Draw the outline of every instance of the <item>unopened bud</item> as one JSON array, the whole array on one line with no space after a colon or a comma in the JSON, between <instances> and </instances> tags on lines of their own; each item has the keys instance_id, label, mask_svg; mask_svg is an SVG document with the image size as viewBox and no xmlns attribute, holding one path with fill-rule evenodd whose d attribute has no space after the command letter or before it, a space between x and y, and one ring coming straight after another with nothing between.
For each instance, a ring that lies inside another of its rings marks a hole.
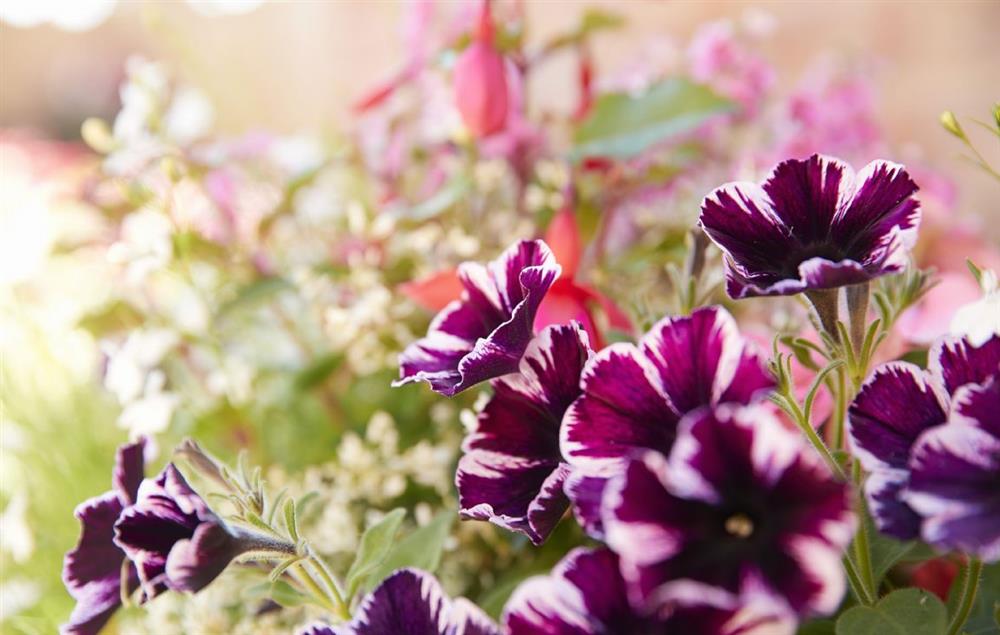
<instances>
[{"instance_id":1,"label":"unopened bud","mask_svg":"<svg viewBox=\"0 0 1000 635\"><path fill-rule=\"evenodd\" d=\"M1000 130L1000 103L996 103L993 107L993 116L998 130Z\"/></svg>"},{"instance_id":2,"label":"unopened bud","mask_svg":"<svg viewBox=\"0 0 1000 635\"><path fill-rule=\"evenodd\" d=\"M940 117L940 121L943 127L950 133L959 138L964 138L965 134L953 112L949 111L944 111Z\"/></svg>"},{"instance_id":3,"label":"unopened bud","mask_svg":"<svg viewBox=\"0 0 1000 635\"><path fill-rule=\"evenodd\" d=\"M207 453L192 439L186 438L175 448L175 454L183 457L200 473L204 476L216 481L229 491L234 491L233 485L225 475L219 463Z\"/></svg>"}]
</instances>

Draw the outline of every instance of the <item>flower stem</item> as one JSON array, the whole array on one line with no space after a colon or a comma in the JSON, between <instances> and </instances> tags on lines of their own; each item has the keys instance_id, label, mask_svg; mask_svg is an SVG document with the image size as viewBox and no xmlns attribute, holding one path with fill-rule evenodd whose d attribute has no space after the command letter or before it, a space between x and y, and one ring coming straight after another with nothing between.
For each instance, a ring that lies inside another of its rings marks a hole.
<instances>
[{"instance_id":1,"label":"flower stem","mask_svg":"<svg viewBox=\"0 0 1000 635\"><path fill-rule=\"evenodd\" d=\"M862 475L859 462L854 462L853 477L857 491L859 526L855 536L854 545L855 556L859 570L858 575L862 586L873 600L878 600L878 591L875 581L872 563L868 527L866 522L867 514L863 497L860 493Z\"/></svg>"},{"instance_id":2,"label":"flower stem","mask_svg":"<svg viewBox=\"0 0 1000 635\"><path fill-rule=\"evenodd\" d=\"M947 630L947 635L958 635L967 620L977 592L983 564L978 558L970 558L964 569L963 586L959 603Z\"/></svg>"},{"instance_id":3,"label":"flower stem","mask_svg":"<svg viewBox=\"0 0 1000 635\"><path fill-rule=\"evenodd\" d=\"M785 400L792 409L792 418L802 431L805 436L828 465L837 478L846 482L846 475L836 459L829 450L793 399Z\"/></svg>"},{"instance_id":4,"label":"flower stem","mask_svg":"<svg viewBox=\"0 0 1000 635\"><path fill-rule=\"evenodd\" d=\"M870 596L868 591L862 583L854 564L850 557L845 555L842 560L846 571L849 585L854 595L861 603L869 606L875 604L876 599Z\"/></svg>"},{"instance_id":5,"label":"flower stem","mask_svg":"<svg viewBox=\"0 0 1000 635\"><path fill-rule=\"evenodd\" d=\"M310 548L308 548L308 558L318 572L325 585L327 586L335 602L338 616L345 620L350 619L350 612L341 592L339 586L323 560Z\"/></svg>"},{"instance_id":6,"label":"flower stem","mask_svg":"<svg viewBox=\"0 0 1000 635\"><path fill-rule=\"evenodd\" d=\"M805 294L815 311L822 329L835 342L839 342L839 335L837 327L838 315L838 289L821 289L806 291Z\"/></svg>"},{"instance_id":7,"label":"flower stem","mask_svg":"<svg viewBox=\"0 0 1000 635\"><path fill-rule=\"evenodd\" d=\"M856 353L860 354L865 337L870 293L870 284L866 282L846 287L846 294L851 343Z\"/></svg>"}]
</instances>

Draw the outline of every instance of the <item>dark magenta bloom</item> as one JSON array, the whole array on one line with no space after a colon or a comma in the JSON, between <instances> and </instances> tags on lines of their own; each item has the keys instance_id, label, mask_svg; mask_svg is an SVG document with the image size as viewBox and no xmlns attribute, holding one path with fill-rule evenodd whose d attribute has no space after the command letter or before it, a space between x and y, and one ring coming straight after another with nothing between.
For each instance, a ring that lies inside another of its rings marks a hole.
<instances>
[{"instance_id":1,"label":"dark magenta bloom","mask_svg":"<svg viewBox=\"0 0 1000 635\"><path fill-rule=\"evenodd\" d=\"M561 271L547 245L541 240L519 241L509 248L496 260L484 265L466 262L459 267L459 277L464 289L462 297L448 304L433 320L426 336L407 347L400 357L400 379L393 384L400 385L416 381L427 381L435 391L447 396L451 396L481 382L517 371L520 358L532 338L535 316L542 299Z\"/></svg>"},{"instance_id":2,"label":"dark magenta bloom","mask_svg":"<svg viewBox=\"0 0 1000 635\"><path fill-rule=\"evenodd\" d=\"M123 511L114 525L115 544L122 549L135 566L144 592L150 598L165 590L196 592L202 589L217 577L233 558L247 551L264 546L253 537L231 529L209 508L207 504L189 485L173 464L168 464L156 479L145 479L139 487L135 503Z\"/></svg>"},{"instance_id":3,"label":"dark magenta bloom","mask_svg":"<svg viewBox=\"0 0 1000 635\"><path fill-rule=\"evenodd\" d=\"M979 432L969 432L975 426L967 425L955 431L937 431L930 437L938 441L926 444L917 458L914 449L925 432L936 429L955 417L957 393L965 386L981 386L1000 375L1000 336L995 336L978 348L964 339L950 337L937 341L929 353L929 368L925 371L912 364L893 361L876 369L862 387L848 411L848 427L854 453L869 473L864 489L871 513L879 530L902 540L913 539L921 534L922 517L909 502L908 489L915 460L923 473L933 473L935 457L941 458L938 451L930 451L933 446L944 452L943 440L949 439L953 442L960 436L979 436ZM979 478L959 469L951 478ZM939 544L941 539L926 539Z\"/></svg>"},{"instance_id":4,"label":"dark magenta bloom","mask_svg":"<svg viewBox=\"0 0 1000 635\"><path fill-rule=\"evenodd\" d=\"M904 268L908 249L914 244L920 217L919 203L913 196L918 188L901 165L885 161L873 161L856 174L848 164L831 157L814 155L805 160L789 159L777 165L762 185L749 182L725 183L703 200L700 224L708 236L727 254L727 292L735 299L757 296L784 295L861 283Z\"/></svg>"},{"instance_id":5,"label":"dark magenta bloom","mask_svg":"<svg viewBox=\"0 0 1000 635\"><path fill-rule=\"evenodd\" d=\"M300 635L385 635L389 634L412 635L500 635L500 630L479 608L463 598L452 600L445 595L438 581L428 573L413 569L401 569L389 576L362 601L350 623L333 626L317 623L306 628Z\"/></svg>"},{"instance_id":6,"label":"dark magenta bloom","mask_svg":"<svg viewBox=\"0 0 1000 635\"><path fill-rule=\"evenodd\" d=\"M462 517L468 519L487 520L505 528L526 534L536 545L545 540L570 505L562 489L570 467L563 462L559 447L559 432L564 413L580 393L579 380L583 367L592 354L586 333L578 324L547 327L529 344L520 362L520 373L493 380L494 394L477 417L477 427L466 439L463 445L464 454L459 462L456 478Z\"/></svg>"},{"instance_id":7,"label":"dark magenta bloom","mask_svg":"<svg viewBox=\"0 0 1000 635\"><path fill-rule=\"evenodd\" d=\"M721 590L734 595L763 594L784 606L786 612L800 616L831 613L838 607L846 587L841 555L853 536L855 521L850 505L850 488L837 480L797 432L786 428L765 405L738 406L733 404L693 411L682 420L669 459L653 449L633 457L622 474L611 480L603 497L602 512L608 546L618 554L632 606L656 607L692 583Z\"/></svg>"},{"instance_id":8,"label":"dark magenta bloom","mask_svg":"<svg viewBox=\"0 0 1000 635\"><path fill-rule=\"evenodd\" d=\"M904 499L922 518L921 534L924 540L943 550L959 550L988 562L1000 561L1000 372L981 384L967 384L957 390L951 402L951 412L948 423L925 432L915 445L910 461L910 481L903 495Z\"/></svg>"},{"instance_id":9,"label":"dark magenta bloom","mask_svg":"<svg viewBox=\"0 0 1000 635\"><path fill-rule=\"evenodd\" d=\"M794 631L796 621L764 597L738 597L716 588L692 583L676 586L673 597L664 597L653 612L638 612L629 603L617 556L608 549L591 550L578 548L570 552L548 576L537 576L522 583L514 592L504 610L503 622L508 635L605 635L615 633L627 633L631 635L662 635L675 633L686 635L790 635Z\"/></svg>"},{"instance_id":10,"label":"dark magenta bloom","mask_svg":"<svg viewBox=\"0 0 1000 635\"><path fill-rule=\"evenodd\" d=\"M144 453L146 441L142 439L135 443L123 445L118 448L112 479L112 490L100 496L89 499L76 507L75 514L81 523L82 529L78 545L64 557L63 582L77 603L67 623L61 626L60 632L69 635L90 635L98 633L121 604L123 579L126 586L125 592L131 595L139 586L139 579L135 567L126 561L126 555L114 542L114 525L122 511L135 503L140 483L144 476Z\"/></svg>"},{"instance_id":11,"label":"dark magenta bloom","mask_svg":"<svg viewBox=\"0 0 1000 635\"><path fill-rule=\"evenodd\" d=\"M565 488L581 521L592 535L600 536L600 494L608 477L621 472L633 451L650 448L668 454L674 441L678 423L684 414L699 407L731 402L745 404L765 397L775 385L763 359L752 343L742 337L731 315L721 307L697 309L691 316L665 318L658 323L635 345L624 343L613 344L597 353L587 364L581 378L582 394L567 411L561 433L561 452L573 469Z\"/></svg>"}]
</instances>

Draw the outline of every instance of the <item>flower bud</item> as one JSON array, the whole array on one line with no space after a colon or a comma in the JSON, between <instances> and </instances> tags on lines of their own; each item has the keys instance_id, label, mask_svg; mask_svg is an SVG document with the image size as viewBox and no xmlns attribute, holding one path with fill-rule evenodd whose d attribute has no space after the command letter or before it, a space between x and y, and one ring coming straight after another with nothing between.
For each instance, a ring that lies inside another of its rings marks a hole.
<instances>
[{"instance_id":1,"label":"flower bud","mask_svg":"<svg viewBox=\"0 0 1000 635\"><path fill-rule=\"evenodd\" d=\"M943 127L950 133L959 138L964 138L965 134L953 112L949 111L944 111L940 117L940 121Z\"/></svg>"},{"instance_id":2,"label":"flower bud","mask_svg":"<svg viewBox=\"0 0 1000 635\"><path fill-rule=\"evenodd\" d=\"M1000 130L1000 103L996 103L993 107L993 116L998 130Z\"/></svg>"},{"instance_id":3,"label":"flower bud","mask_svg":"<svg viewBox=\"0 0 1000 635\"><path fill-rule=\"evenodd\" d=\"M486 137L503 129L508 115L508 90L504 59L494 44L494 28L488 2L484 2L478 28L474 40L462 53L456 62L453 76L455 103L465 125L475 138Z\"/></svg>"}]
</instances>

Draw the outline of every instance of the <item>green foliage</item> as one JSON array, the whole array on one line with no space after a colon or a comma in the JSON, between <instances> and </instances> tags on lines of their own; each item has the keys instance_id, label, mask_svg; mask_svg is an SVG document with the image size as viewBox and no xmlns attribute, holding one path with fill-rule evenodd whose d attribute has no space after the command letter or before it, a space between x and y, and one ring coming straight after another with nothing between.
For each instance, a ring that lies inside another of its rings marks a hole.
<instances>
[{"instance_id":1,"label":"green foliage","mask_svg":"<svg viewBox=\"0 0 1000 635\"><path fill-rule=\"evenodd\" d=\"M994 635L1000 632L1000 563L994 563L983 567L976 597L968 618L960 632L966 635ZM952 585L948 599L948 607L951 612L958 605L961 590L960 575Z\"/></svg>"},{"instance_id":2,"label":"green foliage","mask_svg":"<svg viewBox=\"0 0 1000 635\"><path fill-rule=\"evenodd\" d=\"M856 606L843 613L837 621L835 635L940 635L945 632L947 624L947 612L943 603L935 596L929 592L914 588L909 588L893 592L883 599L875 607Z\"/></svg>"},{"instance_id":3,"label":"green foliage","mask_svg":"<svg viewBox=\"0 0 1000 635\"><path fill-rule=\"evenodd\" d=\"M735 110L735 105L707 87L682 78L671 78L658 83L642 94L637 96L621 93L606 94L598 98L590 115L581 123L574 136L575 146L571 153L573 158L578 159L587 156L607 156L623 159L633 157L657 144L690 132L712 117Z\"/></svg>"},{"instance_id":4,"label":"green foliage","mask_svg":"<svg viewBox=\"0 0 1000 635\"><path fill-rule=\"evenodd\" d=\"M433 573L439 566L444 545L448 537L456 515L453 510L445 510L440 512L426 525L417 529L398 542L392 549L388 555L369 577L369 581L364 587L371 589L397 569L412 567Z\"/></svg>"},{"instance_id":5,"label":"green foliage","mask_svg":"<svg viewBox=\"0 0 1000 635\"><path fill-rule=\"evenodd\" d=\"M392 550L394 541L405 514L405 510L400 508L390 512L379 521L367 529L362 536L358 551L346 577L347 593L348 597L353 597L364 582L379 566L387 557Z\"/></svg>"}]
</instances>

